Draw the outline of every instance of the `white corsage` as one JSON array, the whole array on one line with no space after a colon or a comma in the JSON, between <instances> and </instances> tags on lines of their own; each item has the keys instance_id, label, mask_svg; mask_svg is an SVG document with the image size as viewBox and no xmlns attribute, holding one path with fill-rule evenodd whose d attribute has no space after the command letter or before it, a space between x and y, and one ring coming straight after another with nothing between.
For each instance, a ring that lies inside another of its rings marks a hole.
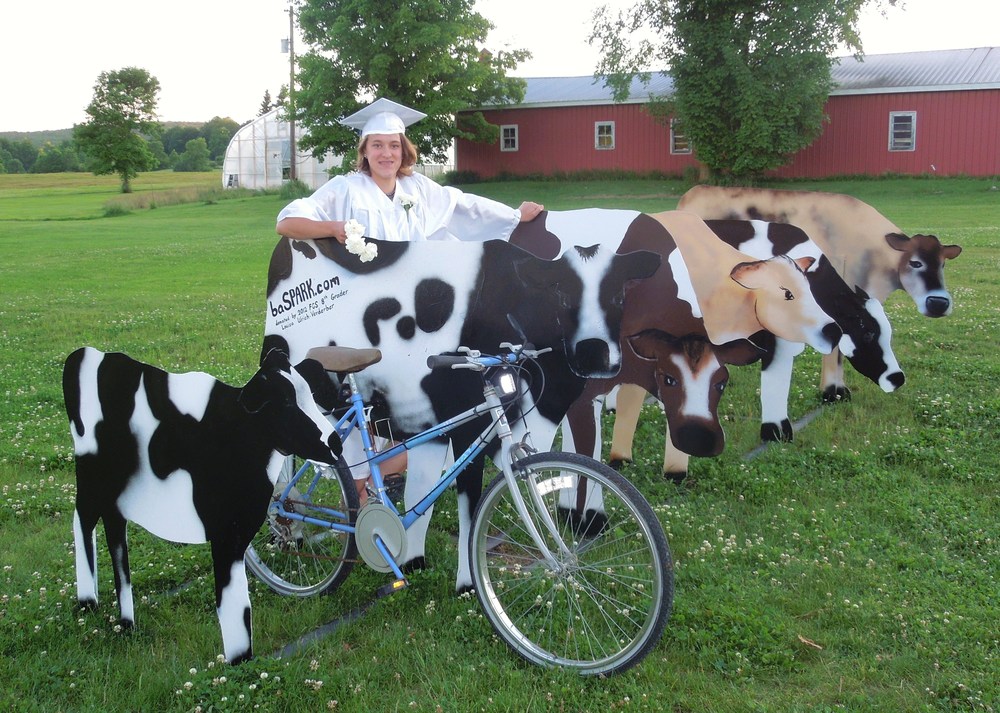
<instances>
[{"instance_id":1,"label":"white corsage","mask_svg":"<svg viewBox=\"0 0 1000 713\"><path fill-rule=\"evenodd\" d=\"M377 244L365 241L364 236L366 228L359 222L352 218L345 223L345 231L347 238L345 244L346 249L351 253L359 256L361 262L367 262L372 260L377 257L378 249Z\"/></svg>"},{"instance_id":2,"label":"white corsage","mask_svg":"<svg viewBox=\"0 0 1000 713\"><path fill-rule=\"evenodd\" d=\"M399 195L399 203L406 213L408 215L411 209L417 205L417 201L416 198L406 195Z\"/></svg>"}]
</instances>

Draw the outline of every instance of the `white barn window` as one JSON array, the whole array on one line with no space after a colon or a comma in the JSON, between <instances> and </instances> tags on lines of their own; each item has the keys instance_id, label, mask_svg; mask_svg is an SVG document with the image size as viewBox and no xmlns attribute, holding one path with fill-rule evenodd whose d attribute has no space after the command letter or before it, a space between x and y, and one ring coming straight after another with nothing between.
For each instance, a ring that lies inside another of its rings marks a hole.
<instances>
[{"instance_id":1,"label":"white barn window","mask_svg":"<svg viewBox=\"0 0 1000 713\"><path fill-rule=\"evenodd\" d=\"M518 151L519 147L518 125L501 125L500 149L504 152L513 152Z\"/></svg>"},{"instance_id":2,"label":"white barn window","mask_svg":"<svg viewBox=\"0 0 1000 713\"><path fill-rule=\"evenodd\" d=\"M915 151L916 127L916 111L901 111L899 112L890 112L889 121L888 151L892 152L903 151Z\"/></svg>"},{"instance_id":3,"label":"white barn window","mask_svg":"<svg viewBox=\"0 0 1000 713\"><path fill-rule=\"evenodd\" d=\"M670 119L670 154L692 154L692 146L690 140L683 132L680 123L677 119Z\"/></svg>"},{"instance_id":4,"label":"white barn window","mask_svg":"<svg viewBox=\"0 0 1000 713\"><path fill-rule=\"evenodd\" d=\"M595 122L595 149L604 150L611 150L615 148L615 126L614 122Z\"/></svg>"}]
</instances>

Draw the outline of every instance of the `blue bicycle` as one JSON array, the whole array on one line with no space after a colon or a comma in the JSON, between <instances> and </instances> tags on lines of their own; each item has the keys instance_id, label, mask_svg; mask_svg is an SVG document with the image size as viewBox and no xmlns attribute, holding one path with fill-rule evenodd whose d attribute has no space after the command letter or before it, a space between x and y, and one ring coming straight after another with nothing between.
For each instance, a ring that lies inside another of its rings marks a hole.
<instances>
[{"instance_id":1,"label":"blue bicycle","mask_svg":"<svg viewBox=\"0 0 1000 713\"><path fill-rule=\"evenodd\" d=\"M407 582L397 563L405 553L407 529L436 502L462 471L498 437L501 445L493 460L501 471L484 491L473 519L469 549L475 593L497 634L519 655L537 665L567 667L588 675L618 673L638 663L658 642L671 610L673 595L673 564L666 536L652 508L637 489L610 467L578 454L558 452L536 453L524 442L513 439L506 408L520 395L522 369L543 351L504 343L498 356L463 349L460 356L433 356L427 359L430 368L472 369L482 374L483 402L384 451L377 451L369 422L370 411L359 393L354 374L380 358L378 351L331 347L309 352L331 371L347 372L341 389L348 405L343 413L335 411L336 427L343 439L355 428L360 432L372 477L369 501L360 509L353 478L346 464L329 467L307 461L294 473L278 480L266 522L246 552L247 567L273 590L285 595L308 596L332 591L345 580L358 558L374 569L394 575L382 593L404 588ZM443 436L459 426L488 415L490 421L477 440L449 466L422 501L402 512L393 503L379 465L401 453ZM587 511L601 513L599 518L576 516Z\"/></svg>"}]
</instances>

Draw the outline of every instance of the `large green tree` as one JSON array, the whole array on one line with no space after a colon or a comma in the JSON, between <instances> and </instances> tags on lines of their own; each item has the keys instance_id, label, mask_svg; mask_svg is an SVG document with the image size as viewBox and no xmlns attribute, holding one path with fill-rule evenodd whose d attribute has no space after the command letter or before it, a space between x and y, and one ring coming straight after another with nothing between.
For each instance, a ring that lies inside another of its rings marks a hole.
<instances>
[{"instance_id":1,"label":"large green tree","mask_svg":"<svg viewBox=\"0 0 1000 713\"><path fill-rule=\"evenodd\" d=\"M88 117L84 123L74 126L74 139L91 160L91 168L95 175L117 174L121 178L123 194L131 192L131 182L140 171L154 169L157 161L147 145L147 137L158 136L161 128L156 116L157 94L160 88L159 81L142 68L127 67L120 70L101 73L94 88L94 96L86 111Z\"/></svg>"},{"instance_id":2,"label":"large green tree","mask_svg":"<svg viewBox=\"0 0 1000 713\"><path fill-rule=\"evenodd\" d=\"M498 128L487 123L481 114L464 115L462 126L455 125L455 113L472 107L520 101L524 91L523 81L505 76L531 54L524 50L486 51L484 44L493 24L473 10L473 0L301 0L297 3L298 19L308 50L298 58L298 83L292 102L297 119L308 129L308 138L301 144L320 153L330 150L348 155L357 143L357 133L338 124L337 119L350 114L377 97L385 97L429 114L406 133L425 156L442 158L454 137L478 141L496 141Z\"/></svg>"},{"instance_id":3,"label":"large green tree","mask_svg":"<svg viewBox=\"0 0 1000 713\"><path fill-rule=\"evenodd\" d=\"M656 97L650 106L653 113L678 119L684 135L692 140L698 158L719 181L745 182L786 163L790 157L813 142L822 131L825 103L833 86L830 71L836 49L844 46L860 54L861 44L856 28L861 8L867 4L894 4L897 0L799 0L794 3L777 0L641 0L629 10L612 14L606 6L595 13L591 42L599 45L603 55L596 72L614 89L617 101L623 99L635 74L651 67L666 68L673 80L673 94L668 97Z\"/></svg>"}]
</instances>

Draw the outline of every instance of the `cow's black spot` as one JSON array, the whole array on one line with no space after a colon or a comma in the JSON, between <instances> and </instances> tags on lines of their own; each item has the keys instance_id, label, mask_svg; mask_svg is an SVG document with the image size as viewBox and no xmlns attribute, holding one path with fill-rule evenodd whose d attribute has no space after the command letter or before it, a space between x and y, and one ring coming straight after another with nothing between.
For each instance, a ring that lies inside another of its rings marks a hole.
<instances>
[{"instance_id":1,"label":"cow's black spot","mask_svg":"<svg viewBox=\"0 0 1000 713\"><path fill-rule=\"evenodd\" d=\"M409 340L414 337L416 328L416 322L412 316L406 316L399 319L396 326L397 332L402 339Z\"/></svg>"},{"instance_id":2,"label":"cow's black spot","mask_svg":"<svg viewBox=\"0 0 1000 713\"><path fill-rule=\"evenodd\" d=\"M415 293L416 317L416 326L426 333L432 333L441 329L447 322L453 313L455 304L455 290L451 285L441 280L432 278L423 280L416 286Z\"/></svg>"},{"instance_id":3,"label":"cow's black spot","mask_svg":"<svg viewBox=\"0 0 1000 713\"><path fill-rule=\"evenodd\" d=\"M402 308L400 303L395 298L382 298L372 303L365 311L363 318L363 323L366 335L371 345L377 347L380 343L380 330L378 324L379 321L393 318L400 312Z\"/></svg>"}]
</instances>

